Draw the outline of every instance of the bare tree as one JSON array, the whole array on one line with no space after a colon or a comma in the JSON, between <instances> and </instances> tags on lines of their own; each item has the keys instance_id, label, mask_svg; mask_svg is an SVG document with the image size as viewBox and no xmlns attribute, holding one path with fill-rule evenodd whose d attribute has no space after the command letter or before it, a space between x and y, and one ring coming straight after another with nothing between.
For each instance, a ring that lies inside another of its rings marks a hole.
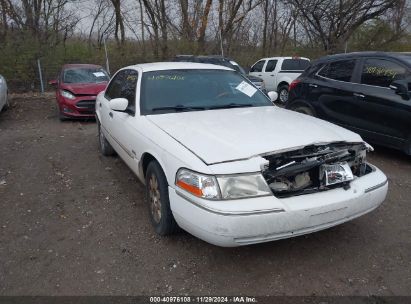
<instances>
[{"instance_id":1,"label":"bare tree","mask_svg":"<svg viewBox=\"0 0 411 304\"><path fill-rule=\"evenodd\" d=\"M306 30L315 38L319 40L325 52L336 52L348 39L358 27L368 21L378 17L384 14L396 4L399 0L337 0L288 0L299 12L304 21Z\"/></svg>"},{"instance_id":2,"label":"bare tree","mask_svg":"<svg viewBox=\"0 0 411 304\"><path fill-rule=\"evenodd\" d=\"M225 47L228 54L233 40L233 36L236 31L242 24L248 13L255 9L259 5L262 3L262 0L219 0L218 11L218 27L222 38L226 43Z\"/></svg>"},{"instance_id":3,"label":"bare tree","mask_svg":"<svg viewBox=\"0 0 411 304\"><path fill-rule=\"evenodd\" d=\"M111 0L112 3L114 8L115 16L115 38L117 42L119 45L123 45L125 40L125 31L124 22L121 10L121 0ZM119 31L120 33L120 38L119 35Z\"/></svg>"}]
</instances>

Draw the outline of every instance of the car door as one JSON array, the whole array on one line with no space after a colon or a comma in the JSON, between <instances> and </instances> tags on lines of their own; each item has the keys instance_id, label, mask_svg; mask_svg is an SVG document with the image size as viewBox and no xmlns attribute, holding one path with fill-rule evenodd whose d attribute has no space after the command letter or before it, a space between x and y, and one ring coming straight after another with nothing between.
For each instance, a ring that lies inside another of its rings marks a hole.
<instances>
[{"instance_id":1,"label":"car door","mask_svg":"<svg viewBox=\"0 0 411 304\"><path fill-rule=\"evenodd\" d=\"M136 98L136 90L138 78L138 71L131 69L126 69L121 71L118 94L115 98L124 98L128 100L128 108L124 111L111 111L109 114L109 119L111 120L110 127L112 134L122 151L123 158L133 170L137 168L137 163L134 161L136 154L133 148L134 142L132 139L134 130L133 126L135 118Z\"/></svg>"},{"instance_id":2,"label":"car door","mask_svg":"<svg viewBox=\"0 0 411 304\"><path fill-rule=\"evenodd\" d=\"M268 92L269 91L275 91L276 89L276 73L273 72L275 71L278 61L279 60L273 59L269 59L271 60L267 60L267 62L264 67L262 73L262 77L261 77L264 81L265 86Z\"/></svg>"},{"instance_id":3,"label":"car door","mask_svg":"<svg viewBox=\"0 0 411 304\"><path fill-rule=\"evenodd\" d=\"M265 66L266 62L266 60L262 59L264 60L260 60L253 65L250 69L250 70L249 74L257 77L262 78L263 74L262 72Z\"/></svg>"},{"instance_id":4,"label":"car door","mask_svg":"<svg viewBox=\"0 0 411 304\"><path fill-rule=\"evenodd\" d=\"M357 63L357 59L344 59L325 63L313 76L311 81L308 81L308 100L314 100L316 104L316 110L319 117L324 119L344 126L350 128L354 128L358 127L358 120L361 120L363 115L357 106L358 102L352 91L354 71Z\"/></svg>"},{"instance_id":5,"label":"car door","mask_svg":"<svg viewBox=\"0 0 411 304\"><path fill-rule=\"evenodd\" d=\"M410 75L410 71L401 63L389 58L375 58L369 57L362 60L360 69L361 73L356 85L353 86L354 94L358 103L363 110L363 122L361 126L366 137L375 142L387 145L401 148L404 141L409 139L411 132L411 101L403 98L390 88L391 83L396 80L402 80L407 79Z\"/></svg>"},{"instance_id":6,"label":"car door","mask_svg":"<svg viewBox=\"0 0 411 304\"><path fill-rule=\"evenodd\" d=\"M110 100L121 97L121 86L124 79L125 70L121 70L116 73L108 85L106 90L104 94L104 98L99 98L96 104L100 113L100 122L105 134L113 145L117 145L114 143L117 139L114 137L113 130L113 120L114 114L110 107Z\"/></svg>"}]
</instances>

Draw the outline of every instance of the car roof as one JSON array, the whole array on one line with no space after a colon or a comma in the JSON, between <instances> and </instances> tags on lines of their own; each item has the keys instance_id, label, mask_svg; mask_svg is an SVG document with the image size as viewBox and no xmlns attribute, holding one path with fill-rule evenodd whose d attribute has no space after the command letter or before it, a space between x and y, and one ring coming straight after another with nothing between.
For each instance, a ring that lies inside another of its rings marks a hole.
<instances>
[{"instance_id":1,"label":"car roof","mask_svg":"<svg viewBox=\"0 0 411 304\"><path fill-rule=\"evenodd\" d=\"M155 71L166 70L189 69L201 69L224 70L233 70L233 69L223 66L212 64L199 63L187 62L156 62L152 63L147 63L134 65L124 68L129 68L140 69L144 72Z\"/></svg>"},{"instance_id":2,"label":"car roof","mask_svg":"<svg viewBox=\"0 0 411 304\"><path fill-rule=\"evenodd\" d=\"M297 59L310 60L310 59L305 57L295 56L281 57L281 56L279 57L270 57L262 58L258 61L263 60L270 60L287 59Z\"/></svg>"},{"instance_id":3,"label":"car roof","mask_svg":"<svg viewBox=\"0 0 411 304\"><path fill-rule=\"evenodd\" d=\"M220 55L186 55L182 54L184 55L176 55L175 58L178 59L192 58L195 59L195 58L202 59L216 59L229 61L233 61L233 59L229 57L227 57Z\"/></svg>"},{"instance_id":4,"label":"car roof","mask_svg":"<svg viewBox=\"0 0 411 304\"><path fill-rule=\"evenodd\" d=\"M411 56L411 53L407 52L392 52L372 51L368 51L364 52L356 52L328 55L320 58L316 61L319 62L332 61L342 59L356 58L363 57L378 57L402 59L401 57L410 56Z\"/></svg>"},{"instance_id":5,"label":"car roof","mask_svg":"<svg viewBox=\"0 0 411 304\"><path fill-rule=\"evenodd\" d=\"M102 68L102 66L93 64L64 64L63 67L63 69L72 68Z\"/></svg>"}]
</instances>

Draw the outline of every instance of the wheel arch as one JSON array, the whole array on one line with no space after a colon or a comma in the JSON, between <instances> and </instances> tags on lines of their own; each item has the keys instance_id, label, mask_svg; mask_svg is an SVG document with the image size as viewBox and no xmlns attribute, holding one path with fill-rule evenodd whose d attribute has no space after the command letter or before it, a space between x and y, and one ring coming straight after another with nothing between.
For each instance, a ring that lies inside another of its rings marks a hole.
<instances>
[{"instance_id":1,"label":"wheel arch","mask_svg":"<svg viewBox=\"0 0 411 304\"><path fill-rule=\"evenodd\" d=\"M317 112L313 106L309 103L306 101L302 100L298 99L300 100L291 101L293 102L287 104L286 107L286 109L293 110L291 109L297 106L306 106L310 108L313 112L313 113L317 113Z\"/></svg>"},{"instance_id":2,"label":"wheel arch","mask_svg":"<svg viewBox=\"0 0 411 304\"><path fill-rule=\"evenodd\" d=\"M139 163L139 177L141 181L145 184L145 179L147 171L148 166L150 162L155 161L158 163L164 174L168 183L170 182L168 178L168 176L162 161L160 157L154 153L150 152L152 151L147 151L142 154Z\"/></svg>"},{"instance_id":3,"label":"wheel arch","mask_svg":"<svg viewBox=\"0 0 411 304\"><path fill-rule=\"evenodd\" d=\"M282 79L279 83L277 87L277 93L281 87L281 86L285 86L284 85L288 87L290 84L292 82L287 80L289 79Z\"/></svg>"}]
</instances>

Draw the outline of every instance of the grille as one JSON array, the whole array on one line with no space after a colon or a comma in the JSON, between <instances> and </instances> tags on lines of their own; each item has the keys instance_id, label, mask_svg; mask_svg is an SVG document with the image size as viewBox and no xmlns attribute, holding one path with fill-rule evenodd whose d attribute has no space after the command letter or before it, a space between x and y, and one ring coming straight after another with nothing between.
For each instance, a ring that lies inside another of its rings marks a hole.
<instances>
[{"instance_id":1,"label":"grille","mask_svg":"<svg viewBox=\"0 0 411 304\"><path fill-rule=\"evenodd\" d=\"M82 100L78 102L77 101L76 106L81 110L95 110L95 100Z\"/></svg>"}]
</instances>

